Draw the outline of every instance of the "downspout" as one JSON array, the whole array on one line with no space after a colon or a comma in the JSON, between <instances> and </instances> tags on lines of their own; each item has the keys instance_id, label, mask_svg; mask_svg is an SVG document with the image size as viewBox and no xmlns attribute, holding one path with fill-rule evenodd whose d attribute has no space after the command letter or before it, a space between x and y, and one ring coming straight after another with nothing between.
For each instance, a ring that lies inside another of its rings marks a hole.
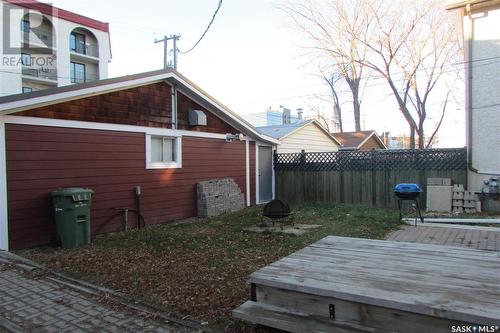
<instances>
[{"instance_id":1,"label":"downspout","mask_svg":"<svg viewBox=\"0 0 500 333\"><path fill-rule=\"evenodd\" d=\"M8 225L8 220L7 179L6 156L6 133L4 116L0 114L0 250L9 250Z\"/></svg>"},{"instance_id":2,"label":"downspout","mask_svg":"<svg viewBox=\"0 0 500 333\"><path fill-rule=\"evenodd\" d=\"M245 142L245 165L246 185L246 206L249 208L251 200L250 202L251 195L250 190L251 192L250 185L250 175L249 148L249 139L250 138L246 137Z\"/></svg>"},{"instance_id":3,"label":"downspout","mask_svg":"<svg viewBox=\"0 0 500 333\"><path fill-rule=\"evenodd\" d=\"M178 119L177 110L177 89L175 84L172 84L171 92L171 96L172 106L171 104L172 112L172 129L177 129L177 117Z\"/></svg>"}]
</instances>

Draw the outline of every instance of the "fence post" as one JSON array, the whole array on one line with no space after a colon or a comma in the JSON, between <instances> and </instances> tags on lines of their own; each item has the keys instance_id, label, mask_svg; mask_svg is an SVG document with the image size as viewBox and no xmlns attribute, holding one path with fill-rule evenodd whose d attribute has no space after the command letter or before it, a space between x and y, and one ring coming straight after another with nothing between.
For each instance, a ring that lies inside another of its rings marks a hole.
<instances>
[{"instance_id":1,"label":"fence post","mask_svg":"<svg viewBox=\"0 0 500 333\"><path fill-rule=\"evenodd\" d=\"M305 170L306 158L306 154L304 149L301 150L300 162L300 166L302 170Z\"/></svg>"}]
</instances>

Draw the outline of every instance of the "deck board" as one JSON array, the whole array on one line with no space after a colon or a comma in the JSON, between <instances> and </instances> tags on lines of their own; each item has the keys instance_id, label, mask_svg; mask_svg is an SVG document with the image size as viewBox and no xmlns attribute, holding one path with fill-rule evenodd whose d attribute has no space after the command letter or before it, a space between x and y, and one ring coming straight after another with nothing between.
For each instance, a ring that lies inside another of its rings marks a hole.
<instances>
[{"instance_id":1,"label":"deck board","mask_svg":"<svg viewBox=\"0 0 500 333\"><path fill-rule=\"evenodd\" d=\"M384 307L452 320L491 325L498 325L500 321L500 252L478 250L462 247L402 242L371 240L329 236L252 274L249 281L255 284L355 302ZM452 234L442 235L452 245L459 229ZM462 241L466 234L461 234Z\"/></svg>"}]
</instances>

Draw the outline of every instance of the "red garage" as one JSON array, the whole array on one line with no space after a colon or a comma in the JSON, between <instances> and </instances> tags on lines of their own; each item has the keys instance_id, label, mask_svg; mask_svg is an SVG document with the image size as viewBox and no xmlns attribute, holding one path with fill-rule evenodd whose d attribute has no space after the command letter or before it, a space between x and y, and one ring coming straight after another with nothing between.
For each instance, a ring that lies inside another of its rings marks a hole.
<instances>
[{"instance_id":1,"label":"red garage","mask_svg":"<svg viewBox=\"0 0 500 333\"><path fill-rule=\"evenodd\" d=\"M249 124L173 69L146 73L0 98L0 210L0 249L16 249L49 243L54 238L55 228L50 192L60 187L85 187L95 190L92 211L92 234L121 230L124 224L118 219L110 219L119 207L133 207L135 202L134 187L141 186L141 211L147 225L196 216L196 184L204 179L233 178L245 195L246 206L272 199L273 183L268 176L272 173L272 159L261 154L271 154L276 141L260 134ZM263 165L262 160L271 161L268 165Z\"/></svg>"}]
</instances>

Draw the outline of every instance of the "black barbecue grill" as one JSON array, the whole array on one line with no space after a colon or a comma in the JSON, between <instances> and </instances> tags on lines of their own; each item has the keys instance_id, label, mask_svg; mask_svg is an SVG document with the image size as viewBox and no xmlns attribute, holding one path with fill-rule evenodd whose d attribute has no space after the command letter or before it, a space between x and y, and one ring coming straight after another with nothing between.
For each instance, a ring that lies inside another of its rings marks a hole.
<instances>
[{"instance_id":1,"label":"black barbecue grill","mask_svg":"<svg viewBox=\"0 0 500 333\"><path fill-rule=\"evenodd\" d=\"M397 201L399 212L399 219L401 222L402 216L402 206L401 201L413 201L416 207L415 226L417 225L417 218L418 216L423 224L424 221L422 217L419 204L418 199L422 190L418 184L409 184L403 183L401 184L397 184L394 189L395 194L398 199Z\"/></svg>"},{"instance_id":2,"label":"black barbecue grill","mask_svg":"<svg viewBox=\"0 0 500 333\"><path fill-rule=\"evenodd\" d=\"M280 220L282 221L289 217L291 218L291 223L293 226L293 215L289 205L281 200L275 199L266 204L264 207L261 219L261 223L264 224L264 217L268 218L272 220L273 225L276 220Z\"/></svg>"}]
</instances>

